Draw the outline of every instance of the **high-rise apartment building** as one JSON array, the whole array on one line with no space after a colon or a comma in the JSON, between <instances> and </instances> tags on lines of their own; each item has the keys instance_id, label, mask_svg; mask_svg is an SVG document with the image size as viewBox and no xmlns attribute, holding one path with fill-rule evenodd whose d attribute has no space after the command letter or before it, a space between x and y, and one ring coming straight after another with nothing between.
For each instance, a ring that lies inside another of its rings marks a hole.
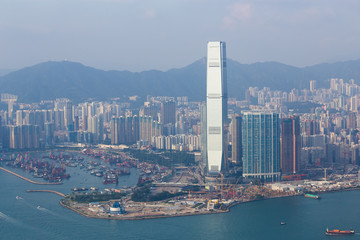
<instances>
[{"instance_id":1,"label":"high-rise apartment building","mask_svg":"<svg viewBox=\"0 0 360 240\"><path fill-rule=\"evenodd\" d=\"M149 144L151 141L152 137L157 136L164 135L162 134L163 126L163 125L153 120L153 118L148 116L144 116L139 118L139 140L147 141Z\"/></svg>"},{"instance_id":2,"label":"high-rise apartment building","mask_svg":"<svg viewBox=\"0 0 360 240\"><path fill-rule=\"evenodd\" d=\"M170 100L162 102L161 101L161 105L160 122L161 124L165 125L170 123L171 124L175 124L176 122L176 105L174 101Z\"/></svg>"},{"instance_id":3,"label":"high-rise apartment building","mask_svg":"<svg viewBox=\"0 0 360 240\"><path fill-rule=\"evenodd\" d=\"M312 120L308 119L304 121L303 125L304 131L306 135L315 135L320 133L319 126L319 122L315 120Z\"/></svg>"},{"instance_id":4,"label":"high-rise apartment building","mask_svg":"<svg viewBox=\"0 0 360 240\"><path fill-rule=\"evenodd\" d=\"M21 110L17 110L16 113L16 125L18 125L18 126L23 124L23 111Z\"/></svg>"},{"instance_id":5,"label":"high-rise apartment building","mask_svg":"<svg viewBox=\"0 0 360 240\"><path fill-rule=\"evenodd\" d=\"M200 107L201 115L201 160L202 170L205 170L207 163L207 143L206 139L207 135L207 132L206 127L207 129L206 122L206 103L204 102L202 102Z\"/></svg>"},{"instance_id":6,"label":"high-rise apartment building","mask_svg":"<svg viewBox=\"0 0 360 240\"><path fill-rule=\"evenodd\" d=\"M50 122L46 122L48 123L45 123L44 130L45 146L53 146L54 142L54 135L55 127L54 123Z\"/></svg>"},{"instance_id":7,"label":"high-rise apartment building","mask_svg":"<svg viewBox=\"0 0 360 240\"><path fill-rule=\"evenodd\" d=\"M119 118L114 117L111 119L110 126L110 136L111 144L114 145L119 144L118 128L119 126Z\"/></svg>"},{"instance_id":8,"label":"high-rise apartment building","mask_svg":"<svg viewBox=\"0 0 360 240\"><path fill-rule=\"evenodd\" d=\"M243 178L257 178L266 181L276 181L280 179L280 131L279 116L277 113L249 111L251 112L243 112L242 131L243 159Z\"/></svg>"},{"instance_id":9,"label":"high-rise apartment building","mask_svg":"<svg viewBox=\"0 0 360 240\"><path fill-rule=\"evenodd\" d=\"M6 146L7 148L16 149L28 149L39 148L40 146L39 137L40 139L39 132L39 127L36 125L26 125L16 126L12 125L10 126L6 126L6 132L8 132L8 138Z\"/></svg>"},{"instance_id":10,"label":"high-rise apartment building","mask_svg":"<svg viewBox=\"0 0 360 240\"><path fill-rule=\"evenodd\" d=\"M241 116L237 115L236 115L232 117L231 139L232 143L232 162L236 164L240 164L242 160L242 120Z\"/></svg>"},{"instance_id":11,"label":"high-rise apartment building","mask_svg":"<svg viewBox=\"0 0 360 240\"><path fill-rule=\"evenodd\" d=\"M134 115L136 116L121 117L117 118L118 117L113 117L111 120L111 128L110 132L111 144L117 145L118 144L126 144L128 145L136 143L139 139L139 120L138 116Z\"/></svg>"},{"instance_id":12,"label":"high-rise apartment building","mask_svg":"<svg viewBox=\"0 0 360 240\"><path fill-rule=\"evenodd\" d=\"M64 111L62 110L55 110L54 113L54 118L55 130L63 130L65 129L64 118Z\"/></svg>"},{"instance_id":13,"label":"high-rise apartment building","mask_svg":"<svg viewBox=\"0 0 360 240\"><path fill-rule=\"evenodd\" d=\"M301 147L300 124L300 120L299 116L292 116L288 118L283 118L281 122L281 170L283 174L292 174L296 173L300 171L300 161Z\"/></svg>"},{"instance_id":14,"label":"high-rise apartment building","mask_svg":"<svg viewBox=\"0 0 360 240\"><path fill-rule=\"evenodd\" d=\"M357 112L358 106L358 100L357 95L350 98L350 110L354 112Z\"/></svg>"},{"instance_id":15,"label":"high-rise apartment building","mask_svg":"<svg viewBox=\"0 0 360 240\"><path fill-rule=\"evenodd\" d=\"M152 120L158 121L158 109L156 105L152 104L151 104L148 102L147 101L145 105L145 102L144 105L140 110L140 116L150 116L154 119Z\"/></svg>"},{"instance_id":16,"label":"high-rise apartment building","mask_svg":"<svg viewBox=\"0 0 360 240\"><path fill-rule=\"evenodd\" d=\"M65 126L67 130L71 130L72 128L72 131L74 127L73 126L73 112L72 105L71 101L66 101L65 103L64 110L65 122Z\"/></svg>"},{"instance_id":17,"label":"high-rise apartment building","mask_svg":"<svg viewBox=\"0 0 360 240\"><path fill-rule=\"evenodd\" d=\"M207 154L208 174L218 174L218 172L224 170L227 162L226 149L227 148L225 134L227 123L227 87L226 64L226 46L225 42L215 41L217 42L209 42L207 46L207 74L206 97L206 103L207 141Z\"/></svg>"},{"instance_id":18,"label":"high-rise apartment building","mask_svg":"<svg viewBox=\"0 0 360 240\"><path fill-rule=\"evenodd\" d=\"M103 140L104 134L104 129L103 118L103 114L99 114L88 118L88 132L89 132L93 134L93 138L95 143L102 143L104 139Z\"/></svg>"},{"instance_id":19,"label":"high-rise apartment building","mask_svg":"<svg viewBox=\"0 0 360 240\"><path fill-rule=\"evenodd\" d=\"M313 92L316 90L316 80L310 80L310 91Z\"/></svg>"},{"instance_id":20,"label":"high-rise apartment building","mask_svg":"<svg viewBox=\"0 0 360 240\"><path fill-rule=\"evenodd\" d=\"M0 115L0 151L3 147L2 143L3 141L3 134L2 131L3 133L2 126L2 118Z\"/></svg>"}]
</instances>

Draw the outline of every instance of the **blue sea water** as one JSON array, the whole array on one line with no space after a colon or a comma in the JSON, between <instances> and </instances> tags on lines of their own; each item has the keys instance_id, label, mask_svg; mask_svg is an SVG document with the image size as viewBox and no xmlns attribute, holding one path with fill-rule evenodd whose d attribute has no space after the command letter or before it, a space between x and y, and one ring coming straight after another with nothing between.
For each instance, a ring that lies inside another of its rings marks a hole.
<instances>
[{"instance_id":1,"label":"blue sea water","mask_svg":"<svg viewBox=\"0 0 360 240\"><path fill-rule=\"evenodd\" d=\"M331 238L342 239L360 239L360 235L350 236L325 236L325 228L353 229L360 233L360 191L352 191L322 194L322 200L316 200L300 196L288 198L273 199L241 204L231 209L230 213L220 214L128 221L93 219L87 218L60 206L59 201L62 197L49 193L25 193L29 189L51 189L70 194L72 186L93 186L104 188L99 178L90 175L76 168L69 168L68 170L72 176L69 180L65 181L63 185L51 186L34 185L3 171L0 171L0 239L88 239L295 239L327 239ZM119 186L130 186L136 183L138 172L134 169L130 176L124 176L119 179ZM19 169L10 169L25 176L32 177L29 173ZM279 225L282 221L287 223L283 226Z\"/></svg>"}]
</instances>

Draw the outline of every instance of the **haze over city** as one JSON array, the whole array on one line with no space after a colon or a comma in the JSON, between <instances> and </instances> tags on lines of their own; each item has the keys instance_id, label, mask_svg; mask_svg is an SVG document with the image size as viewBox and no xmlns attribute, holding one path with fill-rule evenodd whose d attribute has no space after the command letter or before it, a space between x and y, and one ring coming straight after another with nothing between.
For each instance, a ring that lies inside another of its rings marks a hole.
<instances>
[{"instance_id":1,"label":"haze over city","mask_svg":"<svg viewBox=\"0 0 360 240\"><path fill-rule=\"evenodd\" d=\"M219 1L211 0L148 0L1 0L0 8L0 239L119 239L279 239L304 240L322 239L326 235L360 235L360 210L357 206L360 198L360 55L359 0L330 1L288 0Z\"/></svg>"},{"instance_id":2,"label":"haze over city","mask_svg":"<svg viewBox=\"0 0 360 240\"><path fill-rule=\"evenodd\" d=\"M152 69L166 70L185 66L206 55L205 43L210 40L222 40L228 42L228 57L243 63L250 63L266 61L276 61L299 67L328 62L356 59L360 57L360 29L357 24L360 20L360 2L355 0L336 1L332 0L308 1L261 0L253 1L238 1L230 0L222 1L202 0L168 1L154 0L148 1L126 0L87 0L63 1L53 0L45 1L41 0L25 1L2 0L0 4L0 69L18 69L51 60L69 60L105 70L121 70L140 71Z\"/></svg>"}]
</instances>

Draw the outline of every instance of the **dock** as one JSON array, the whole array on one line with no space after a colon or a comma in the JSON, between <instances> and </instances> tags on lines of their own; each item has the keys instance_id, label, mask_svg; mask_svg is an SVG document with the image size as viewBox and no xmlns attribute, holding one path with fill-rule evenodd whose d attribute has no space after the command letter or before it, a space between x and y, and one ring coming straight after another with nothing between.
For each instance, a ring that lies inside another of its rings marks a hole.
<instances>
[{"instance_id":1,"label":"dock","mask_svg":"<svg viewBox=\"0 0 360 240\"><path fill-rule=\"evenodd\" d=\"M61 182L51 183L41 182L37 182L24 177L20 175L9 170L2 167L0 167L0 170L2 170L11 174L15 176L24 180L33 184L42 185L57 185L62 184Z\"/></svg>"}]
</instances>

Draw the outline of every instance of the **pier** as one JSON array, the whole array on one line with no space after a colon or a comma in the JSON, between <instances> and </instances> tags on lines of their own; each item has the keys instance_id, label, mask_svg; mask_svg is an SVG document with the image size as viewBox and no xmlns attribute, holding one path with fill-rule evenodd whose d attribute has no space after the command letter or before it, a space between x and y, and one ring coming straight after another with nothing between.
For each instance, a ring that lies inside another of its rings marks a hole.
<instances>
[{"instance_id":1,"label":"pier","mask_svg":"<svg viewBox=\"0 0 360 240\"><path fill-rule=\"evenodd\" d=\"M46 192L53 193L65 198L66 196L66 195L57 191L49 190L28 190L25 192L30 192L28 193L33 192Z\"/></svg>"},{"instance_id":2,"label":"pier","mask_svg":"<svg viewBox=\"0 0 360 240\"><path fill-rule=\"evenodd\" d=\"M24 180L33 184L42 185L57 185L62 184L61 182L51 183L41 182L37 182L24 177L20 175L9 170L2 167L0 167L0 170L2 170L11 174Z\"/></svg>"}]
</instances>

